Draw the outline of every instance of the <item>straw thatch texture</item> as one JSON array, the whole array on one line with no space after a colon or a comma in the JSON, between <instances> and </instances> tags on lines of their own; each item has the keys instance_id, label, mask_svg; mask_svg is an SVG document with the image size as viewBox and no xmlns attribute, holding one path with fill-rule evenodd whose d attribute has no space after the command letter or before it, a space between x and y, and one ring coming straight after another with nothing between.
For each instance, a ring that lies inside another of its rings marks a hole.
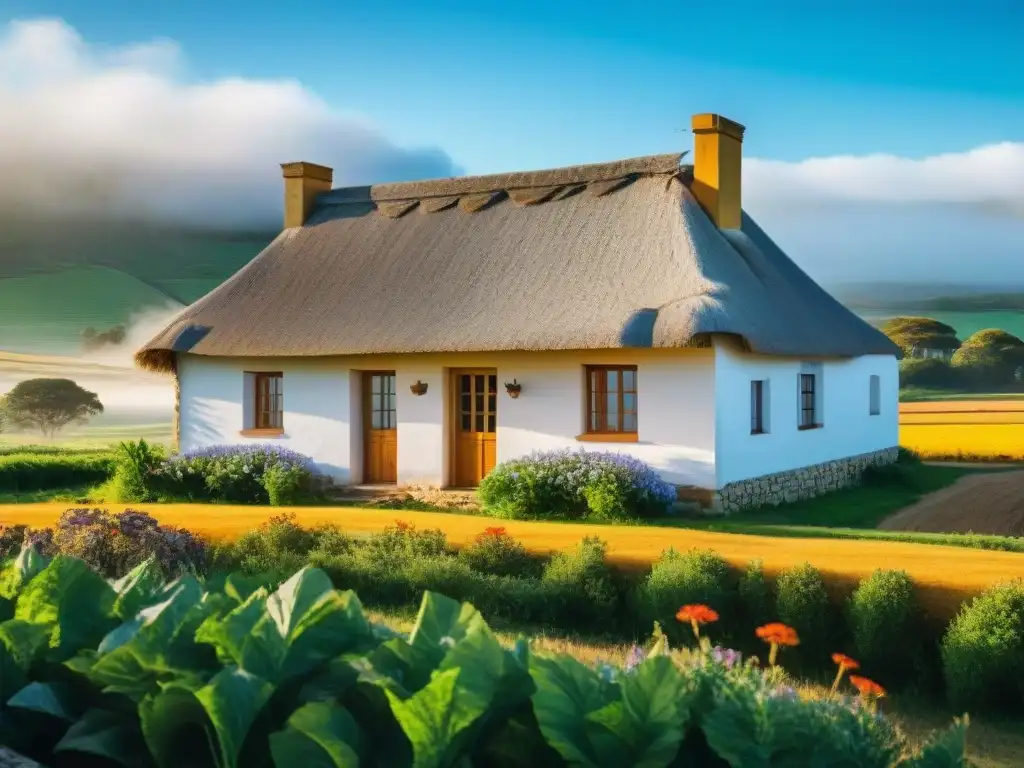
<instances>
[{"instance_id":1,"label":"straw thatch texture","mask_svg":"<svg viewBox=\"0 0 1024 768\"><path fill-rule=\"evenodd\" d=\"M885 336L843 307L802 272L746 214L741 231L719 231L691 194L679 155L665 155L607 164L529 173L342 189L323 194L305 227L286 230L255 259L217 289L187 309L137 355L138 363L154 369L169 369L177 352L222 356L315 356L353 354L687 346L711 333L739 335L752 351L778 355L837 356L899 352Z\"/></svg>"}]
</instances>

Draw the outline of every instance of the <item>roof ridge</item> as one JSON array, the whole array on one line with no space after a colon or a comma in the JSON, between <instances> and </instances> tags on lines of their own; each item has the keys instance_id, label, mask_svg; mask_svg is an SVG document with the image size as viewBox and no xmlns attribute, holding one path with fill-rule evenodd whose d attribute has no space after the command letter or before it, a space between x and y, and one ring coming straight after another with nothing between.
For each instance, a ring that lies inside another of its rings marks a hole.
<instances>
[{"instance_id":1,"label":"roof ridge","mask_svg":"<svg viewBox=\"0 0 1024 768\"><path fill-rule=\"evenodd\" d=\"M335 204L374 201L395 201L482 194L533 188L558 187L619 179L630 176L646 176L672 174L681 171L680 162L686 152L628 158L607 162L529 171L509 172L485 175L453 177L419 181L397 182L336 188L319 196L318 204Z\"/></svg>"}]
</instances>

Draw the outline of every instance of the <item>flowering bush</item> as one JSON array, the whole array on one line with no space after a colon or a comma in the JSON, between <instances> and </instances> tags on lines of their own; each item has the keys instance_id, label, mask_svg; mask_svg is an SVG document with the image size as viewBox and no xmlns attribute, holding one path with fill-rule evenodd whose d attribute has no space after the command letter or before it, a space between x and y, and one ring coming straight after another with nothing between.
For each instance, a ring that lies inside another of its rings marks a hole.
<instances>
[{"instance_id":1,"label":"flowering bush","mask_svg":"<svg viewBox=\"0 0 1024 768\"><path fill-rule=\"evenodd\" d=\"M165 495L199 501L216 501L263 504L270 503L272 492L276 501L294 501L296 497L310 490L315 466L310 457L270 444L251 445L218 445L176 454L161 464L155 471L156 482Z\"/></svg>"},{"instance_id":2,"label":"flowering bush","mask_svg":"<svg viewBox=\"0 0 1024 768\"><path fill-rule=\"evenodd\" d=\"M67 509L53 529L44 529L26 532L23 542L32 546L39 554L48 556L65 555L79 558L107 577L118 578L152 557L165 575L169 576L192 570L204 571L207 561L207 548L204 542L186 530L162 526L148 513L130 509L112 514L105 509Z\"/></svg>"},{"instance_id":3,"label":"flowering bush","mask_svg":"<svg viewBox=\"0 0 1024 768\"><path fill-rule=\"evenodd\" d=\"M621 519L656 516L665 513L676 498L675 488L662 480L653 468L636 458L620 453L561 450L537 453L500 464L482 481L478 493L484 508L495 515L514 519L557 518Z\"/></svg>"}]
</instances>

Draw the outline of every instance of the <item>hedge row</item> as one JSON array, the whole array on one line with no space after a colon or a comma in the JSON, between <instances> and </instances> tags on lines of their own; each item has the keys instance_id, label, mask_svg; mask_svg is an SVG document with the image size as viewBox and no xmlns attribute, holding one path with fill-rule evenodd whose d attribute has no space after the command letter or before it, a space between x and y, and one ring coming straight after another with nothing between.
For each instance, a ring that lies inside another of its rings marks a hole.
<instances>
[{"instance_id":1,"label":"hedge row","mask_svg":"<svg viewBox=\"0 0 1024 768\"><path fill-rule=\"evenodd\" d=\"M116 466L115 455L111 451L69 452L45 452L30 449L0 453L0 492L24 492L85 486L104 482L112 476Z\"/></svg>"}]
</instances>

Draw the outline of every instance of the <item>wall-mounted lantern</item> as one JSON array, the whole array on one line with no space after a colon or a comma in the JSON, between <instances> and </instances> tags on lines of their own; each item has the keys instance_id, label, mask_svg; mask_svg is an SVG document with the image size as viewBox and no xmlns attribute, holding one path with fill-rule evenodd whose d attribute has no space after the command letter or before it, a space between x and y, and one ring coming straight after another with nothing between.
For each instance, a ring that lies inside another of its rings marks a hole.
<instances>
[{"instance_id":1,"label":"wall-mounted lantern","mask_svg":"<svg viewBox=\"0 0 1024 768\"><path fill-rule=\"evenodd\" d=\"M522 385L514 379L512 383L505 382L505 386L506 390L510 397L514 399L518 398L521 392Z\"/></svg>"},{"instance_id":2,"label":"wall-mounted lantern","mask_svg":"<svg viewBox=\"0 0 1024 768\"><path fill-rule=\"evenodd\" d=\"M411 385L410 389L413 395L420 396L426 393L428 388L428 384L418 380L416 383Z\"/></svg>"}]
</instances>

